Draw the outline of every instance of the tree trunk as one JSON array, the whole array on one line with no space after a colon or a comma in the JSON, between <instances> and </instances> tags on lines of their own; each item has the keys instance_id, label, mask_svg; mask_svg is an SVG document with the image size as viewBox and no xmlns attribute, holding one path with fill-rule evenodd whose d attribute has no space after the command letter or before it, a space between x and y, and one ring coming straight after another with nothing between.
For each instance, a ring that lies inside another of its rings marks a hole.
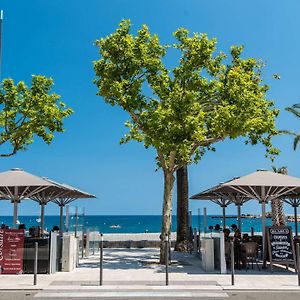
<instances>
[{"instance_id":1,"label":"tree trunk","mask_svg":"<svg viewBox=\"0 0 300 300\"><path fill-rule=\"evenodd\" d=\"M182 168L178 169L176 173L177 185L177 235L175 247L175 251L186 252L189 250L189 244L188 233L189 235L188 220L189 207L188 196L188 170L187 166L183 166Z\"/></svg>"},{"instance_id":2,"label":"tree trunk","mask_svg":"<svg viewBox=\"0 0 300 300\"><path fill-rule=\"evenodd\" d=\"M272 222L273 226L284 226L285 224L285 217L283 205L283 201L280 199L273 199L271 202L271 208ZM286 167L282 167L277 169L276 167L273 167L274 172L281 174L286 175L288 174L288 170Z\"/></svg>"},{"instance_id":3,"label":"tree trunk","mask_svg":"<svg viewBox=\"0 0 300 300\"><path fill-rule=\"evenodd\" d=\"M283 201L280 199L273 199L271 202L272 221L273 226L284 226L285 224L285 216L283 208Z\"/></svg>"},{"instance_id":4,"label":"tree trunk","mask_svg":"<svg viewBox=\"0 0 300 300\"><path fill-rule=\"evenodd\" d=\"M174 178L173 173L166 170L164 170L164 198L163 203L162 222L161 237L160 254L160 263L163 264L165 263L165 244L164 240L166 235L168 236L170 241L171 235L171 219L172 197L172 193L174 182Z\"/></svg>"}]
</instances>

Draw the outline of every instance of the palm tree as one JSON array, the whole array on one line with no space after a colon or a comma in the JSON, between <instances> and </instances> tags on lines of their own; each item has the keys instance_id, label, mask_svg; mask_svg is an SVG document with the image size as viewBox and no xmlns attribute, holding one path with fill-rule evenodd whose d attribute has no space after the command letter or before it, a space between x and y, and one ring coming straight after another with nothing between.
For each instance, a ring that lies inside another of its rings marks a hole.
<instances>
[{"instance_id":1,"label":"palm tree","mask_svg":"<svg viewBox=\"0 0 300 300\"><path fill-rule=\"evenodd\" d=\"M189 247L189 240L188 236L189 232L188 223L189 204L188 199L188 166L183 166L182 168L178 169L176 173L177 185L177 235L175 247L175 251L179 251L184 252L188 251Z\"/></svg>"},{"instance_id":2,"label":"palm tree","mask_svg":"<svg viewBox=\"0 0 300 300\"><path fill-rule=\"evenodd\" d=\"M271 202L271 208L272 220L273 226L284 226L285 224L285 216L283 206L283 201L280 199L273 199ZM287 175L288 173L287 167L283 166L285 167L276 168L275 166L272 166L273 171L276 173Z\"/></svg>"},{"instance_id":3,"label":"palm tree","mask_svg":"<svg viewBox=\"0 0 300 300\"><path fill-rule=\"evenodd\" d=\"M296 150L298 142L299 142L300 138L300 132L296 133L291 131L285 130L281 130L280 133L287 134L294 136L293 149ZM296 117L300 118L300 103L296 104L292 105L294 106L288 107L287 106L286 111L290 112L296 116Z\"/></svg>"}]
</instances>

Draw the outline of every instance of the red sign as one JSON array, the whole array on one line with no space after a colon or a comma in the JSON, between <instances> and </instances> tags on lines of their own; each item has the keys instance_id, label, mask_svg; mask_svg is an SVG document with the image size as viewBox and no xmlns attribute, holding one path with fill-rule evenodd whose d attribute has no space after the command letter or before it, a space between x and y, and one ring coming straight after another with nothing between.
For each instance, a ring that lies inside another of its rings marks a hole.
<instances>
[{"instance_id":1,"label":"red sign","mask_svg":"<svg viewBox=\"0 0 300 300\"><path fill-rule=\"evenodd\" d=\"M23 260L25 231L16 229L0 229L0 272L3 274L19 274L23 272Z\"/></svg>"}]
</instances>

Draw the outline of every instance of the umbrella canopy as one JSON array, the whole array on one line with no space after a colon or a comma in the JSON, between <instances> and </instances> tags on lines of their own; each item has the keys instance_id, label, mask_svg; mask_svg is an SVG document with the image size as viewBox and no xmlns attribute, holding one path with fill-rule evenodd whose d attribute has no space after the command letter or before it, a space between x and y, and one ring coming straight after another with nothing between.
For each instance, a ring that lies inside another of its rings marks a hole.
<instances>
[{"instance_id":1,"label":"umbrella canopy","mask_svg":"<svg viewBox=\"0 0 300 300\"><path fill-rule=\"evenodd\" d=\"M207 190L192 196L190 199L205 200L209 200L215 203L221 207L222 207L223 221L223 225L225 228L226 222L226 211L225 213L226 208L229 204L234 203L237 207L238 226L240 230L242 230L241 225L241 206L246 202L250 200L250 198L249 197L235 191L233 191L221 189L223 183L220 183L219 185L211 188Z\"/></svg>"},{"instance_id":2,"label":"umbrella canopy","mask_svg":"<svg viewBox=\"0 0 300 300\"><path fill-rule=\"evenodd\" d=\"M96 198L96 196L88 193L66 184L58 184L62 187L67 189L69 190L65 193L61 195L59 195L55 198L50 200L60 206L60 235L62 235L63 219L63 210L64 206L78 199L89 198Z\"/></svg>"},{"instance_id":3,"label":"umbrella canopy","mask_svg":"<svg viewBox=\"0 0 300 300\"><path fill-rule=\"evenodd\" d=\"M259 170L255 172L245 176L236 178L220 185L220 191L226 192L230 192L235 191L247 196L250 198L256 199L262 202L266 202L283 196L293 192L300 191L300 179L292 176L282 174L264 170Z\"/></svg>"},{"instance_id":4,"label":"umbrella canopy","mask_svg":"<svg viewBox=\"0 0 300 300\"><path fill-rule=\"evenodd\" d=\"M18 204L21 200L25 199L30 198L34 195L43 191L49 188L53 187L53 184L47 181L40 177L33 175L22 170L17 168L4 172L0 172L0 195L2 199L6 199L11 201L14 205L13 220L13 227L16 227L18 212Z\"/></svg>"},{"instance_id":5,"label":"umbrella canopy","mask_svg":"<svg viewBox=\"0 0 300 300\"><path fill-rule=\"evenodd\" d=\"M40 217L41 215L41 230L42 234L44 233L45 221L44 223L45 217L45 205L49 202L53 200L70 192L70 189L59 184L46 178L42 178L45 180L51 183L51 186L46 189L45 189L40 192L36 193L32 196L30 198L40 204L41 210Z\"/></svg>"},{"instance_id":6,"label":"umbrella canopy","mask_svg":"<svg viewBox=\"0 0 300 300\"><path fill-rule=\"evenodd\" d=\"M272 200L277 198L281 198L292 193L300 194L300 179L295 177L269 171L259 170L255 172L248 175L231 180L222 184L218 187L217 192L221 192L225 193L236 192L247 197L253 199L257 199L261 203L262 207L262 223L263 245L263 251L265 255L265 238L266 216L266 203Z\"/></svg>"},{"instance_id":7,"label":"umbrella canopy","mask_svg":"<svg viewBox=\"0 0 300 300\"><path fill-rule=\"evenodd\" d=\"M298 215L297 210L300 205L300 195L294 195L292 196L287 196L287 197L282 199L284 202L290 205L294 208L294 222L295 232L295 236L298 236Z\"/></svg>"}]
</instances>

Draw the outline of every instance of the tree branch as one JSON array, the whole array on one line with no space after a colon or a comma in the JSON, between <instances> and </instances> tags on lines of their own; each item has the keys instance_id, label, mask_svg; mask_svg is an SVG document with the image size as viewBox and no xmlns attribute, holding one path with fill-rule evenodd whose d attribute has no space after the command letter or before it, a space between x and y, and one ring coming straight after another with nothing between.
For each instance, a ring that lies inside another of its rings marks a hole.
<instances>
[{"instance_id":1,"label":"tree branch","mask_svg":"<svg viewBox=\"0 0 300 300\"><path fill-rule=\"evenodd\" d=\"M161 162L161 167L162 167L164 171L165 169L166 171L167 167L165 160L163 156L163 154L158 151L157 152L159 160L160 164Z\"/></svg>"},{"instance_id":2,"label":"tree branch","mask_svg":"<svg viewBox=\"0 0 300 300\"><path fill-rule=\"evenodd\" d=\"M169 157L169 164L168 168L171 173L174 169L175 163L176 151L171 151Z\"/></svg>"},{"instance_id":3,"label":"tree branch","mask_svg":"<svg viewBox=\"0 0 300 300\"><path fill-rule=\"evenodd\" d=\"M223 137L219 137L215 138L208 138L205 140L198 143L194 144L194 146L193 146L191 151L190 154L191 155L195 152L198 147L203 146L201 147L206 147L212 144L217 142L222 141L226 138Z\"/></svg>"}]
</instances>

